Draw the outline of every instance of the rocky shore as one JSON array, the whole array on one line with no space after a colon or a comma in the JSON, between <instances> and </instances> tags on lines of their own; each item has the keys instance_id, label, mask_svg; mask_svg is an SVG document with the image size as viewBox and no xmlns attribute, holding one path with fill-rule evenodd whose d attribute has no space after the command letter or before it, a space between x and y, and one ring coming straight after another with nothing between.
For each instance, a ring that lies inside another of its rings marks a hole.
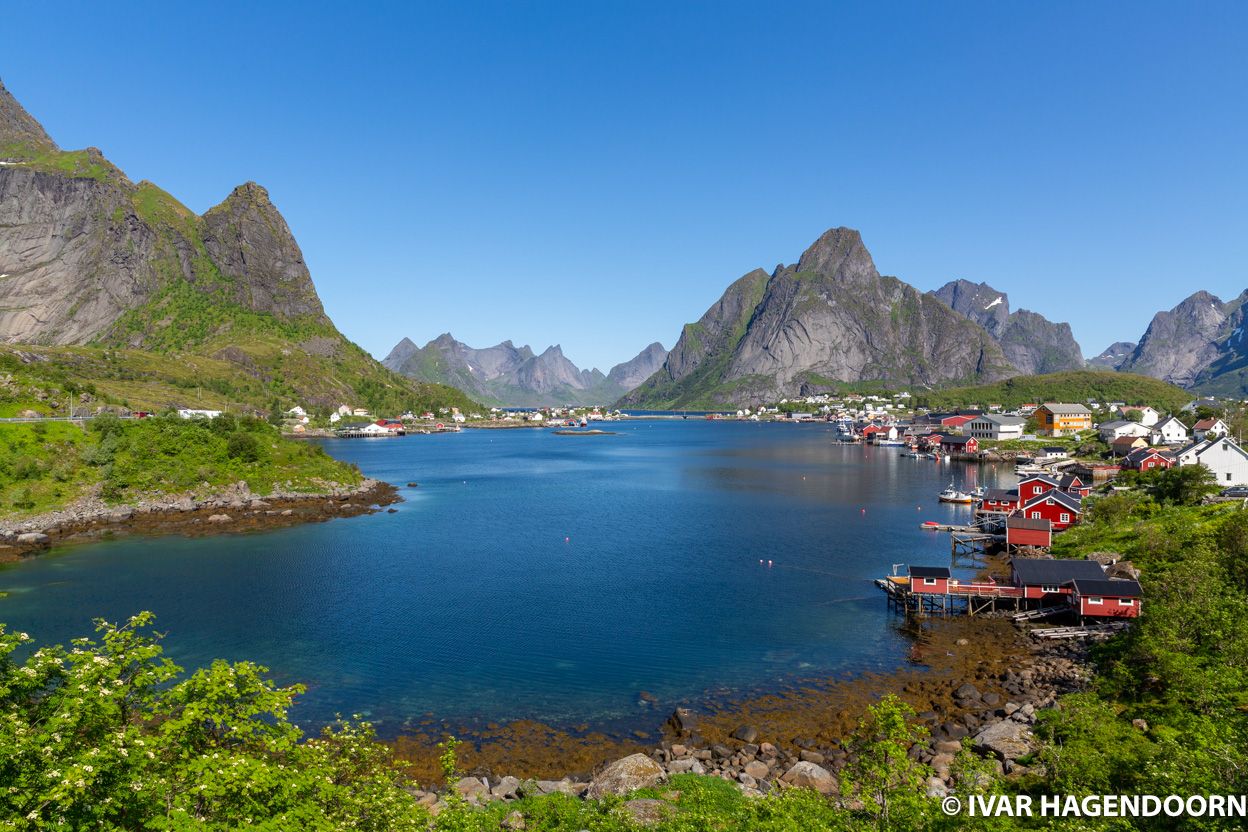
<instances>
[{"instance_id":1,"label":"rocky shore","mask_svg":"<svg viewBox=\"0 0 1248 832\"><path fill-rule=\"evenodd\" d=\"M926 788L931 796L944 796L953 785L951 767L965 738L1004 775L1021 775L1038 744L1031 731L1039 712L1054 705L1058 696L1085 688L1091 677L1084 644L1033 643L1004 620L983 620L945 628L925 645L950 661L935 661L923 671L903 670L700 711L680 706L672 711L657 745L629 750L626 744L606 743L601 752L615 760L556 778L549 766L558 766L559 748L552 748L546 765L497 755L488 745L465 747L461 756L471 774L454 783L454 791L473 804L558 792L591 799L656 786L675 774L690 773L720 777L733 782L747 795L759 796L779 788L808 787L835 799L839 792L839 772L854 759L847 741L866 706L885 692L894 692L910 703L930 732L930 739L911 747L910 755L933 769ZM662 801L644 800L624 806L642 824L662 815ZM417 797L436 812L445 805L445 792L417 790ZM421 782L435 782L436 775L413 758L414 770ZM989 648L972 643L975 633Z\"/></svg>"},{"instance_id":2,"label":"rocky shore","mask_svg":"<svg viewBox=\"0 0 1248 832\"><path fill-rule=\"evenodd\" d=\"M18 520L0 521L0 562L40 552L54 545L122 534L143 533L198 535L279 527L375 512L402 499L392 485L367 478L356 485L325 483L324 489L314 493L280 489L263 496L253 493L244 481L210 495L164 495L122 505L112 505L94 496L82 499L64 509Z\"/></svg>"}]
</instances>

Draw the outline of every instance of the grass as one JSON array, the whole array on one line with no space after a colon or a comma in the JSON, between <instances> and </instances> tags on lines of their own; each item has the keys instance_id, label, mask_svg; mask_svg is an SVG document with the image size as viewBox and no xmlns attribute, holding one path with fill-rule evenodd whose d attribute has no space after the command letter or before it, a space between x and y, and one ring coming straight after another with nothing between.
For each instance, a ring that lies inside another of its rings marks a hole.
<instances>
[{"instance_id":1,"label":"grass","mask_svg":"<svg viewBox=\"0 0 1248 832\"><path fill-rule=\"evenodd\" d=\"M1193 398L1189 392L1160 380L1134 374L1111 371L1082 370L1031 376L1018 376L993 384L944 389L923 394L922 402L932 409L945 409L978 405L998 404L1006 408L1013 408L1023 404L1050 401L1081 403L1091 398L1101 402L1112 401L1151 405L1162 412L1176 412Z\"/></svg>"},{"instance_id":2,"label":"grass","mask_svg":"<svg viewBox=\"0 0 1248 832\"><path fill-rule=\"evenodd\" d=\"M0 424L0 516L25 516L61 507L97 487L108 502L129 503L150 496L191 492L209 494L242 480L255 492L263 495L278 490L313 492L325 490L328 484L355 485L363 478L355 466L332 459L317 445L283 438L275 428L260 420L226 415L214 420L181 418L173 414L140 420L96 419L87 429L67 423Z\"/></svg>"},{"instance_id":3,"label":"grass","mask_svg":"<svg viewBox=\"0 0 1248 832\"><path fill-rule=\"evenodd\" d=\"M92 179L101 182L117 182L125 180L124 174L100 155L88 150L65 151L41 148L23 144L10 144L0 148L0 158L21 160L25 166L36 170L68 176L72 178Z\"/></svg>"}]
</instances>

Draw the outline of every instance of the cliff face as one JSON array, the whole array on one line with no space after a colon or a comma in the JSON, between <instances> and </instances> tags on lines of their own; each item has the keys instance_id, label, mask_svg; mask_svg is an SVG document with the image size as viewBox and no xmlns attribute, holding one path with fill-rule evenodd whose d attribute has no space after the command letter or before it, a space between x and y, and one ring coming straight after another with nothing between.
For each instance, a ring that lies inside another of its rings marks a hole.
<instances>
[{"instance_id":1,"label":"cliff face","mask_svg":"<svg viewBox=\"0 0 1248 832\"><path fill-rule=\"evenodd\" d=\"M456 391L425 390L389 373L338 332L325 314L296 240L264 188L250 182L238 187L219 205L199 217L151 182L133 183L97 150L62 151L0 83L0 344L124 347L167 354L193 352L237 365L239 377L217 385L226 395L269 404L272 398L297 396L303 405L378 402L397 408L404 401L443 399L468 404Z\"/></svg>"},{"instance_id":2,"label":"cliff face","mask_svg":"<svg viewBox=\"0 0 1248 832\"><path fill-rule=\"evenodd\" d=\"M612 368L607 375L608 382L624 391L630 391L642 383L661 368L668 354L666 349L657 341L646 346L637 356Z\"/></svg>"},{"instance_id":3,"label":"cliff face","mask_svg":"<svg viewBox=\"0 0 1248 832\"><path fill-rule=\"evenodd\" d=\"M1240 397L1248 393L1248 345L1244 338L1245 303L1248 299L1248 290L1228 303L1203 290L1195 293L1170 310L1157 313L1136 348L1120 365L1118 369L1156 377L1184 387L1221 395Z\"/></svg>"},{"instance_id":4,"label":"cliff face","mask_svg":"<svg viewBox=\"0 0 1248 832\"><path fill-rule=\"evenodd\" d=\"M978 323L997 341L1010 364L1023 374L1040 374L1079 369L1085 364L1079 345L1075 341L1069 323L1053 323L1037 313L1025 309L1011 313L1008 296L985 283L975 284L965 280L955 280L931 293L955 311Z\"/></svg>"},{"instance_id":5,"label":"cliff face","mask_svg":"<svg viewBox=\"0 0 1248 832\"><path fill-rule=\"evenodd\" d=\"M831 389L838 383L881 380L908 386L933 386L952 382L995 380L1015 373L990 335L979 325L958 314L942 302L893 277L880 276L857 230L839 228L828 231L803 254L795 266L780 266L770 275L758 269L737 280L696 324L687 325L660 371L621 401L624 405L646 407L691 407L754 404Z\"/></svg>"}]
</instances>

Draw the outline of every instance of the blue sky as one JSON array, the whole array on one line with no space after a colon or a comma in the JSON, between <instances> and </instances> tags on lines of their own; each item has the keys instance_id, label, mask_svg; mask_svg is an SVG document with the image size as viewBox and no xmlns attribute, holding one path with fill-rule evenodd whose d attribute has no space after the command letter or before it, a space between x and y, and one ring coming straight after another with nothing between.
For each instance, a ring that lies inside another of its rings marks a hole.
<instances>
[{"instance_id":1,"label":"blue sky","mask_svg":"<svg viewBox=\"0 0 1248 832\"><path fill-rule=\"evenodd\" d=\"M827 227L860 228L879 268L926 290L956 277L989 282L1021 306L1070 323L1086 354L1141 335L1152 314L1202 287L1227 299L1248 288L1248 4L1240 3L584 3L278 3L61 3L9 2L0 21L0 78L66 149L96 144L134 179L150 179L201 212L248 179L265 185L295 231L327 309L344 333L381 357L404 334L421 343L447 330L476 347L511 339L540 349L557 341L578 365L608 368L656 339L671 347L683 323L698 318L732 280L755 267L793 261Z\"/></svg>"}]
</instances>

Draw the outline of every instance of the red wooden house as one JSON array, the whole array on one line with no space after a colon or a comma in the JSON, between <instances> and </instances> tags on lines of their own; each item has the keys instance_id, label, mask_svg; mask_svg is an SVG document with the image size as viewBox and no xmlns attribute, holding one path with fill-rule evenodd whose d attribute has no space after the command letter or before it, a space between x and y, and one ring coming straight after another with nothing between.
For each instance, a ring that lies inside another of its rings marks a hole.
<instances>
[{"instance_id":1,"label":"red wooden house","mask_svg":"<svg viewBox=\"0 0 1248 832\"><path fill-rule=\"evenodd\" d=\"M1134 580L1088 579L1077 578L1070 582L1072 591L1068 599L1072 606L1077 608L1079 615L1084 616L1125 618L1139 617L1141 589L1140 584Z\"/></svg>"},{"instance_id":2,"label":"red wooden house","mask_svg":"<svg viewBox=\"0 0 1248 832\"><path fill-rule=\"evenodd\" d=\"M1006 519L1006 541L1007 549L1022 546L1042 548L1050 548L1052 541L1052 526L1048 520L1041 518L1028 518L1020 516L1011 516Z\"/></svg>"},{"instance_id":3,"label":"red wooden house","mask_svg":"<svg viewBox=\"0 0 1248 832\"><path fill-rule=\"evenodd\" d=\"M1095 581L1105 580L1104 568L1096 561L1031 558L1015 557L1011 562L1013 585L1024 590L1024 598L1050 602L1062 600L1073 594L1073 584L1074 580Z\"/></svg>"},{"instance_id":4,"label":"red wooden house","mask_svg":"<svg viewBox=\"0 0 1248 832\"><path fill-rule=\"evenodd\" d=\"M1061 490L1071 495L1082 499L1092 492L1092 487L1090 483L1086 483L1076 474L1070 473L1062 476L1058 486Z\"/></svg>"},{"instance_id":5,"label":"red wooden house","mask_svg":"<svg viewBox=\"0 0 1248 832\"><path fill-rule=\"evenodd\" d=\"M959 453L970 454L978 453L979 449L979 441L974 437L944 435L941 439L940 446L941 451L947 454Z\"/></svg>"},{"instance_id":6,"label":"red wooden house","mask_svg":"<svg viewBox=\"0 0 1248 832\"><path fill-rule=\"evenodd\" d=\"M1012 512L1019 508L1020 502L1018 491L1012 490L989 489L985 492L980 503L979 510L983 512L1002 512L1007 513Z\"/></svg>"},{"instance_id":7,"label":"red wooden house","mask_svg":"<svg viewBox=\"0 0 1248 832\"><path fill-rule=\"evenodd\" d=\"M910 579L910 589L912 593L927 594L947 594L949 581L951 576L950 570L944 567L909 566L908 571Z\"/></svg>"},{"instance_id":8,"label":"red wooden house","mask_svg":"<svg viewBox=\"0 0 1248 832\"><path fill-rule=\"evenodd\" d=\"M1159 450L1152 448L1140 448L1134 450L1125 457L1122 464L1122 468L1143 471L1168 469L1174 465L1175 461L1173 457Z\"/></svg>"},{"instance_id":9,"label":"red wooden house","mask_svg":"<svg viewBox=\"0 0 1248 832\"><path fill-rule=\"evenodd\" d=\"M1021 503L1025 503L1037 496L1059 487L1059 482L1051 477L1043 474L1033 474L1025 477L1018 483L1018 492Z\"/></svg>"},{"instance_id":10,"label":"red wooden house","mask_svg":"<svg viewBox=\"0 0 1248 832\"><path fill-rule=\"evenodd\" d=\"M944 427L954 428L959 429L969 422L973 420L978 416L974 415L957 414L943 417L939 423Z\"/></svg>"},{"instance_id":11,"label":"red wooden house","mask_svg":"<svg viewBox=\"0 0 1248 832\"><path fill-rule=\"evenodd\" d=\"M1079 522L1082 513L1081 500L1057 489L1052 489L1024 502L1018 513L1025 517L1035 519L1040 518L1048 520L1052 525L1053 531L1062 531Z\"/></svg>"}]
</instances>

